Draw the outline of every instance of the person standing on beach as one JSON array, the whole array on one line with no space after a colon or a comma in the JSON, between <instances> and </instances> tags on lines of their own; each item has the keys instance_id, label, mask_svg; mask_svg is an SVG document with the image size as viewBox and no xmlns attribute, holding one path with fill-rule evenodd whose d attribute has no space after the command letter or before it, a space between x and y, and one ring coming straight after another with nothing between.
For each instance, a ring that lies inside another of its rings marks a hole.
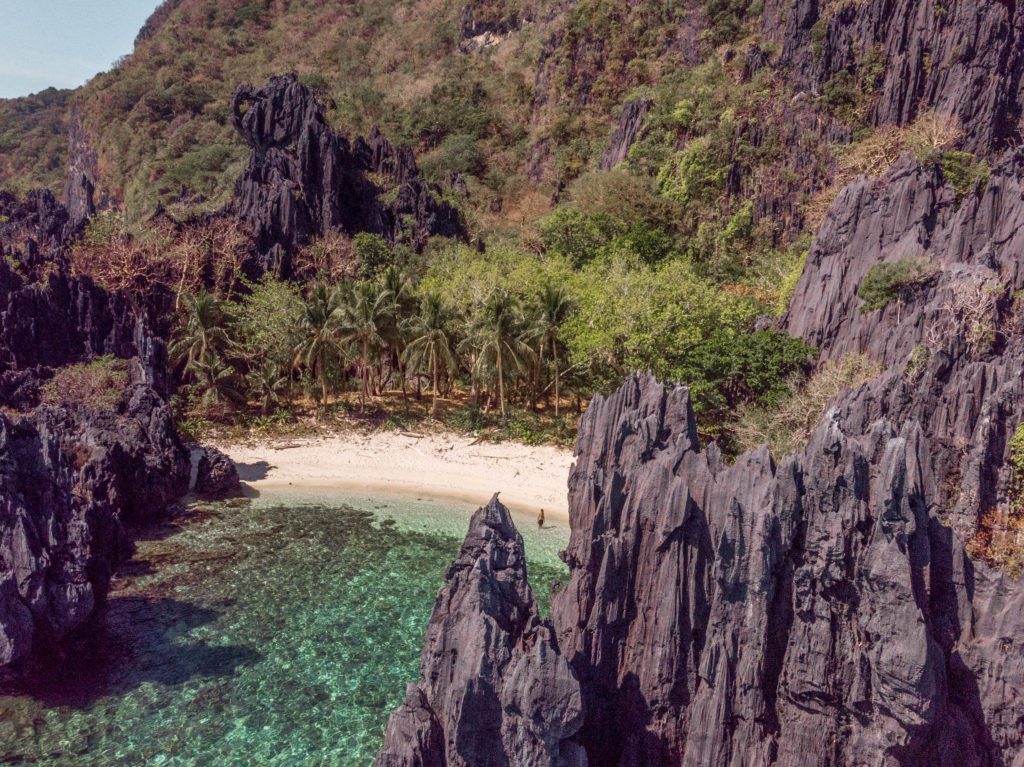
<instances>
[{"instance_id":1,"label":"person standing on beach","mask_svg":"<svg viewBox=\"0 0 1024 767\"><path fill-rule=\"evenodd\" d=\"M545 521L545 513L543 508L541 508L538 515L537 519L538 527L539 529L543 528Z\"/></svg>"}]
</instances>

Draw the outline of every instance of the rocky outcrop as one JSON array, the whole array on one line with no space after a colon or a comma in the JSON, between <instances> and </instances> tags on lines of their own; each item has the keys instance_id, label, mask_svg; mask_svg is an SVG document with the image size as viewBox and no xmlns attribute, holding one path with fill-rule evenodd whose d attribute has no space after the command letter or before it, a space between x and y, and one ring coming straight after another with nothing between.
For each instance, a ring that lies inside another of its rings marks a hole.
<instances>
[{"instance_id":1,"label":"rocky outcrop","mask_svg":"<svg viewBox=\"0 0 1024 767\"><path fill-rule=\"evenodd\" d=\"M19 408L32 407L38 400L38 386L50 378L53 369L107 355L136 361L141 380L154 387L165 398L169 393L166 345L155 328L166 331L168 317L161 306L140 306L129 296L109 293L85 277L71 275L65 251L69 240L80 229L48 191L30 193L23 203L10 196L0 197L0 215L7 220L0 227L0 405Z\"/></svg>"},{"instance_id":2,"label":"rocky outcrop","mask_svg":"<svg viewBox=\"0 0 1024 767\"><path fill-rule=\"evenodd\" d=\"M397 150L377 132L352 146L328 126L314 94L293 76L276 76L261 90L242 85L235 92L232 109L235 127L252 150L248 168L238 182L233 209L254 232L259 262L252 267L258 271L273 271L286 278L291 272L291 257L296 248L331 230L378 233L393 240L403 236L420 248L431 235L460 236L462 231L458 213L421 180L410 150ZM386 202L381 189L369 179L367 173L387 174L396 188L392 202Z\"/></svg>"},{"instance_id":3,"label":"rocky outcrop","mask_svg":"<svg viewBox=\"0 0 1024 767\"><path fill-rule=\"evenodd\" d=\"M150 329L149 313L124 296L108 293L84 277L70 276L67 258L68 241L80 228L48 192L39 192L21 202L9 196L0 197L0 351L0 539L0 668L24 660L35 651L59 651L60 642L86 624L107 594L112 573L132 552L127 528L161 519L170 503L188 490L189 463L165 398L168 392L166 346ZM40 407L40 388L58 369L106 355L123 358L124 390L112 392L114 405L76 400L76 392L55 390Z\"/></svg>"},{"instance_id":4,"label":"rocky outcrop","mask_svg":"<svg viewBox=\"0 0 1024 767\"><path fill-rule=\"evenodd\" d=\"M528 584L523 540L515 529L509 513L496 497L475 513L459 555L447 573L445 585L438 594L427 630L419 684L409 686L404 704L392 715L376 767L457 766L467 767L529 765L540 767L586 767L586 757L574 738L582 723L580 688L564 658L560 655L551 625L539 619L534 596Z\"/></svg>"},{"instance_id":5,"label":"rocky outcrop","mask_svg":"<svg viewBox=\"0 0 1024 767\"><path fill-rule=\"evenodd\" d=\"M198 464L195 490L200 496L218 499L241 494L241 484L238 470L235 464L226 454L216 448L208 447L203 449Z\"/></svg>"},{"instance_id":6,"label":"rocky outcrop","mask_svg":"<svg viewBox=\"0 0 1024 767\"><path fill-rule=\"evenodd\" d=\"M565 557L572 577L553 605L558 645L580 683L585 724L575 738L585 747L588 764L601 766L772 765L823 767L858 764L914 766L1011 764L1021 757L1024 717L1018 705L1024 679L1020 652L1024 589L966 557L962 539L939 519L936 474L926 433L917 419L894 416L862 424L867 386L828 412L803 452L776 462L765 447L727 464L714 444L701 448L687 388L665 387L647 376L632 378L613 397L595 399L582 421L569 488L572 535ZM498 727L481 728L462 697L477 684L489 690L506 688L515 675L488 662L495 650L479 643L495 632L464 633L465 609L445 589L436 603L424 654L423 679L393 718L379 765L454 764L449 732L478 733L469 764L494 764L491 754L505 753ZM499 571L482 567L470 571L490 589L500 587ZM465 547L454 572L470 569ZM465 664L453 673L449 657ZM468 541L479 537L476 519Z\"/></svg>"},{"instance_id":7,"label":"rocky outcrop","mask_svg":"<svg viewBox=\"0 0 1024 767\"><path fill-rule=\"evenodd\" d=\"M83 125L79 104L73 104L69 119L69 144L67 164L67 181L65 189L65 203L70 219L76 226L85 223L96 211L95 199L98 161L88 132Z\"/></svg>"},{"instance_id":8,"label":"rocky outcrop","mask_svg":"<svg viewBox=\"0 0 1024 767\"><path fill-rule=\"evenodd\" d=\"M565 558L573 572L569 587L555 598L555 619L561 644L583 685L587 724L582 735L592 765L706 765L995 764L1016 753L1017 733L987 721L985 711L1006 709L1017 690L985 683L986 665L964 666L963 649L979 641L977 626L964 626L978 588L975 571L952 532L934 516L935 477L921 424L879 419L862 431L851 409L830 411L803 453L776 463L764 448L726 465L713 445L701 451L686 389L666 389L649 378L636 378L610 399L596 401L583 420L570 487L572 539ZM1017 671L1002 678L1016 685Z\"/></svg>"},{"instance_id":9,"label":"rocky outcrop","mask_svg":"<svg viewBox=\"0 0 1024 767\"><path fill-rule=\"evenodd\" d=\"M967 551L986 513L1014 508L1009 438L1024 420L1024 334L1017 297L1024 286L1020 257L1024 191L1024 153L1010 152L997 163L985 188L958 197L937 163L922 167L907 157L881 179L860 179L842 193L822 226L784 323L791 333L820 346L823 362L852 353L867 354L886 368L876 379L837 397L803 449L790 457L772 456L764 447L728 463L714 444L701 446L687 388L662 386L648 376L633 377L614 396L594 399L581 422L568 493L572 534L565 556L572 577L553 602L558 644L580 682L585 723L578 736L591 766L764 765L831 767L850 765L981 767L1024 763L1024 653L1024 585ZM875 264L914 258L924 277L880 309L864 313L857 289Z\"/></svg>"},{"instance_id":10,"label":"rocky outcrop","mask_svg":"<svg viewBox=\"0 0 1024 767\"><path fill-rule=\"evenodd\" d=\"M1015 297L1024 285L1020 255L1024 242L1024 153L1011 152L993 169L987 186L959 201L937 166L922 167L908 158L880 179L859 179L841 194L818 234L784 323L790 332L817 346L825 360L862 352L889 368L858 401L861 412L852 414L861 429L884 414L916 419L924 431L937 479L936 504L944 510L944 520L966 539L974 534L981 515L1007 504L1006 460L1009 437L1024 418L1024 334ZM863 313L858 288L874 266L914 258L929 278L879 310Z\"/></svg>"},{"instance_id":11,"label":"rocky outcrop","mask_svg":"<svg viewBox=\"0 0 1024 767\"><path fill-rule=\"evenodd\" d=\"M874 125L911 123L922 110L932 109L957 116L965 129L968 148L984 154L1019 137L1019 123L1024 103L1021 87L1024 60L1024 11L1015 2L919 2L915 0L867 0L863 2L825 3L814 0L768 0L761 18L763 34L781 48L779 61L794 89L820 94L830 86L855 85L870 98L868 118Z\"/></svg>"},{"instance_id":12,"label":"rocky outcrop","mask_svg":"<svg viewBox=\"0 0 1024 767\"><path fill-rule=\"evenodd\" d=\"M624 104L619 122L603 155L599 166L601 170L611 170L625 160L633 143L639 135L644 124L645 119L653 103L650 99L642 98L628 101Z\"/></svg>"},{"instance_id":13,"label":"rocky outcrop","mask_svg":"<svg viewBox=\"0 0 1024 767\"><path fill-rule=\"evenodd\" d=\"M0 416L0 666L23 660L35 651L55 649L63 639L85 625L106 596L113 571L131 555L132 546L126 527L159 518L169 503L187 491L189 468L187 454L176 435L169 407L148 385L136 384L127 388L116 411L97 411L69 406L45 406L25 416Z\"/></svg>"}]
</instances>

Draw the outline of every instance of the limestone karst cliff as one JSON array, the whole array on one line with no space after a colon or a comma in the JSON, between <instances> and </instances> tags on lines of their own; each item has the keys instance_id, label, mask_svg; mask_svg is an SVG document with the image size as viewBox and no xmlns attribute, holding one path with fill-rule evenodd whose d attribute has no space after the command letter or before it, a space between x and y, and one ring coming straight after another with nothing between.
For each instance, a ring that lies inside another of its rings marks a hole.
<instances>
[{"instance_id":1,"label":"limestone karst cliff","mask_svg":"<svg viewBox=\"0 0 1024 767\"><path fill-rule=\"evenodd\" d=\"M177 435L167 397L166 344L151 329L147 311L135 306L129 297L111 294L84 278L69 274L65 248L75 226L64 208L45 192L31 195L26 203L0 198L5 223L0 229L0 416L0 667L58 649L61 641L86 625L106 596L113 573L132 553L129 527L161 518L169 504L188 490L189 458ZM123 360L124 391L111 392L111 402L76 402L70 392L55 392L55 401L40 404L40 393L59 369L103 356Z\"/></svg>"},{"instance_id":2,"label":"limestone karst cliff","mask_svg":"<svg viewBox=\"0 0 1024 767\"><path fill-rule=\"evenodd\" d=\"M416 247L422 247L430 235L459 236L462 230L457 211L439 197L421 180L410 148L396 148L377 131L352 143L329 128L315 95L293 76L275 76L264 88L238 87L232 105L234 124L251 151L248 167L238 182L232 209L252 231L261 268L288 277L291 273L291 258L296 248L335 229L350 234L368 232L383 235L393 240L406 236ZM370 173L387 178L395 187L392 201L384 202L381 189L368 178Z\"/></svg>"},{"instance_id":3,"label":"limestone karst cliff","mask_svg":"<svg viewBox=\"0 0 1024 767\"><path fill-rule=\"evenodd\" d=\"M408 687L404 704L391 716L383 749L375 763L376 767L401 767L405 765L459 765L465 767L485 765L535 765L539 767L586 767L586 757L575 737L583 722L579 685L559 649L550 623L539 618L534 595L527 581L525 550L509 513L496 496L473 515L467 536L436 600L422 654L420 681Z\"/></svg>"},{"instance_id":4,"label":"limestone karst cliff","mask_svg":"<svg viewBox=\"0 0 1024 767\"><path fill-rule=\"evenodd\" d=\"M964 191L939 162L906 155L878 178L860 177L840 193L818 232L782 327L819 348L822 363L854 353L866 355L884 368L876 378L833 399L804 448L789 456L774 456L764 447L727 462L716 445L699 441L689 390L636 375L611 397L595 399L582 419L569 486L572 537L565 555L571 580L553 601L557 643L581 687L584 724L577 736L592 767L782 765L786 767L1024 765L1023 663L1024 585L970 550L987 513L1015 508L1009 439L1024 420L1024 332L1020 312L1024 154L1012 148L999 152L1019 100L1015 7L996 3L982 7L957 4L939 24L924 24L927 3L862 3L856 17L819 26L814 35L827 41L827 58L806 62L793 36L808 35L821 16L817 2L788 17L783 57L816 88L828 77L829 62L880 45L906 65L883 77L876 119L908 122L922 93L964 118L967 141L992 151L991 174ZM878 264L913 263L918 276L879 308L866 307L859 289ZM919 58L924 47L946 51L957 43L964 61L935 75Z\"/></svg>"}]
</instances>

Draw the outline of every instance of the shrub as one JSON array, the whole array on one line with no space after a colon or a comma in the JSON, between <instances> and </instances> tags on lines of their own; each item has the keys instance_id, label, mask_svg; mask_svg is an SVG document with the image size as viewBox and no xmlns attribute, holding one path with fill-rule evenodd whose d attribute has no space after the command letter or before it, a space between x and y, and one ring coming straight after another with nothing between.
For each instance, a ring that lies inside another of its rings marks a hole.
<instances>
[{"instance_id":1,"label":"shrub","mask_svg":"<svg viewBox=\"0 0 1024 767\"><path fill-rule=\"evenodd\" d=\"M905 366L903 375L905 380L912 385L916 385L923 375L931 358L931 352L927 346L921 344L914 348L908 358Z\"/></svg>"},{"instance_id":2,"label":"shrub","mask_svg":"<svg viewBox=\"0 0 1024 767\"><path fill-rule=\"evenodd\" d=\"M773 408L744 408L734 430L736 442L742 452L766 443L776 457L792 454L806 444L829 402L842 392L870 381L882 372L882 366L863 355L852 354L841 359L827 362L802 385L792 381L792 394L780 400Z\"/></svg>"},{"instance_id":3,"label":"shrub","mask_svg":"<svg viewBox=\"0 0 1024 767\"><path fill-rule=\"evenodd\" d=\"M615 236L626 233L626 226L622 220L606 213L586 214L573 207L561 207L539 221L537 227L545 250L568 258L575 267L579 267L591 261L603 247L610 243Z\"/></svg>"},{"instance_id":4,"label":"shrub","mask_svg":"<svg viewBox=\"0 0 1024 767\"><path fill-rule=\"evenodd\" d=\"M994 567L1003 570L1012 578L1018 578L1024 571L1024 424L1021 424L1008 441L1008 455L1006 464L1011 472L1006 506L983 515L976 533L968 543L967 550L973 557L984 560Z\"/></svg>"},{"instance_id":5,"label":"shrub","mask_svg":"<svg viewBox=\"0 0 1024 767\"><path fill-rule=\"evenodd\" d=\"M941 156L940 164L944 179L953 189L958 202L987 184L990 174L990 168L986 161L977 159L972 153L963 151L946 151Z\"/></svg>"},{"instance_id":6,"label":"shrub","mask_svg":"<svg viewBox=\"0 0 1024 767\"><path fill-rule=\"evenodd\" d=\"M894 301L904 302L914 290L926 284L935 277L937 270L928 260L920 257L907 257L894 262L879 263L871 267L863 279L858 289L858 295L864 302L861 308L861 313L869 313L883 308Z\"/></svg>"},{"instance_id":7,"label":"shrub","mask_svg":"<svg viewBox=\"0 0 1024 767\"><path fill-rule=\"evenodd\" d=\"M381 271L392 264L394 260L392 249L385 239L379 235L366 232L360 232L353 237L352 244L352 250L358 264L360 276L368 278L374 277Z\"/></svg>"},{"instance_id":8,"label":"shrub","mask_svg":"<svg viewBox=\"0 0 1024 767\"><path fill-rule=\"evenodd\" d=\"M683 149L671 157L658 173L658 181L660 192L667 198L683 205L712 201L723 191L727 170L726 166L712 149L708 138L700 138L692 141Z\"/></svg>"},{"instance_id":9,"label":"shrub","mask_svg":"<svg viewBox=\"0 0 1024 767\"><path fill-rule=\"evenodd\" d=\"M117 407L128 382L128 366L126 361L109 356L103 356L86 363L71 365L57 370L53 378L42 387L39 398L43 404L61 404L78 405L93 409L113 409Z\"/></svg>"}]
</instances>

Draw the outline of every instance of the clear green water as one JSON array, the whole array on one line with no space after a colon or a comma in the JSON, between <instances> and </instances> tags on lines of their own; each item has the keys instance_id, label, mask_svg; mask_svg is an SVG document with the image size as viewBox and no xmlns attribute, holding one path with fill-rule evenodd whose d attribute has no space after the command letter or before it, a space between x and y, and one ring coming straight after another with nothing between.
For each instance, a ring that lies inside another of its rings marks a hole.
<instances>
[{"instance_id":1,"label":"clear green water","mask_svg":"<svg viewBox=\"0 0 1024 767\"><path fill-rule=\"evenodd\" d=\"M331 496L290 499L286 506L262 499L244 507L199 507L191 517L138 545L138 554L119 581L97 629L46 678L33 679L0 695L0 763L54 767L179 765L224 766L369 765L376 753L388 712L402 700L406 683L416 678L422 634L445 569L457 552L471 509L424 501ZM551 582L565 576L555 552L564 546L568 531L556 528L539 531L525 518L517 520L527 542L531 579L543 604L547 604Z\"/></svg>"}]
</instances>

